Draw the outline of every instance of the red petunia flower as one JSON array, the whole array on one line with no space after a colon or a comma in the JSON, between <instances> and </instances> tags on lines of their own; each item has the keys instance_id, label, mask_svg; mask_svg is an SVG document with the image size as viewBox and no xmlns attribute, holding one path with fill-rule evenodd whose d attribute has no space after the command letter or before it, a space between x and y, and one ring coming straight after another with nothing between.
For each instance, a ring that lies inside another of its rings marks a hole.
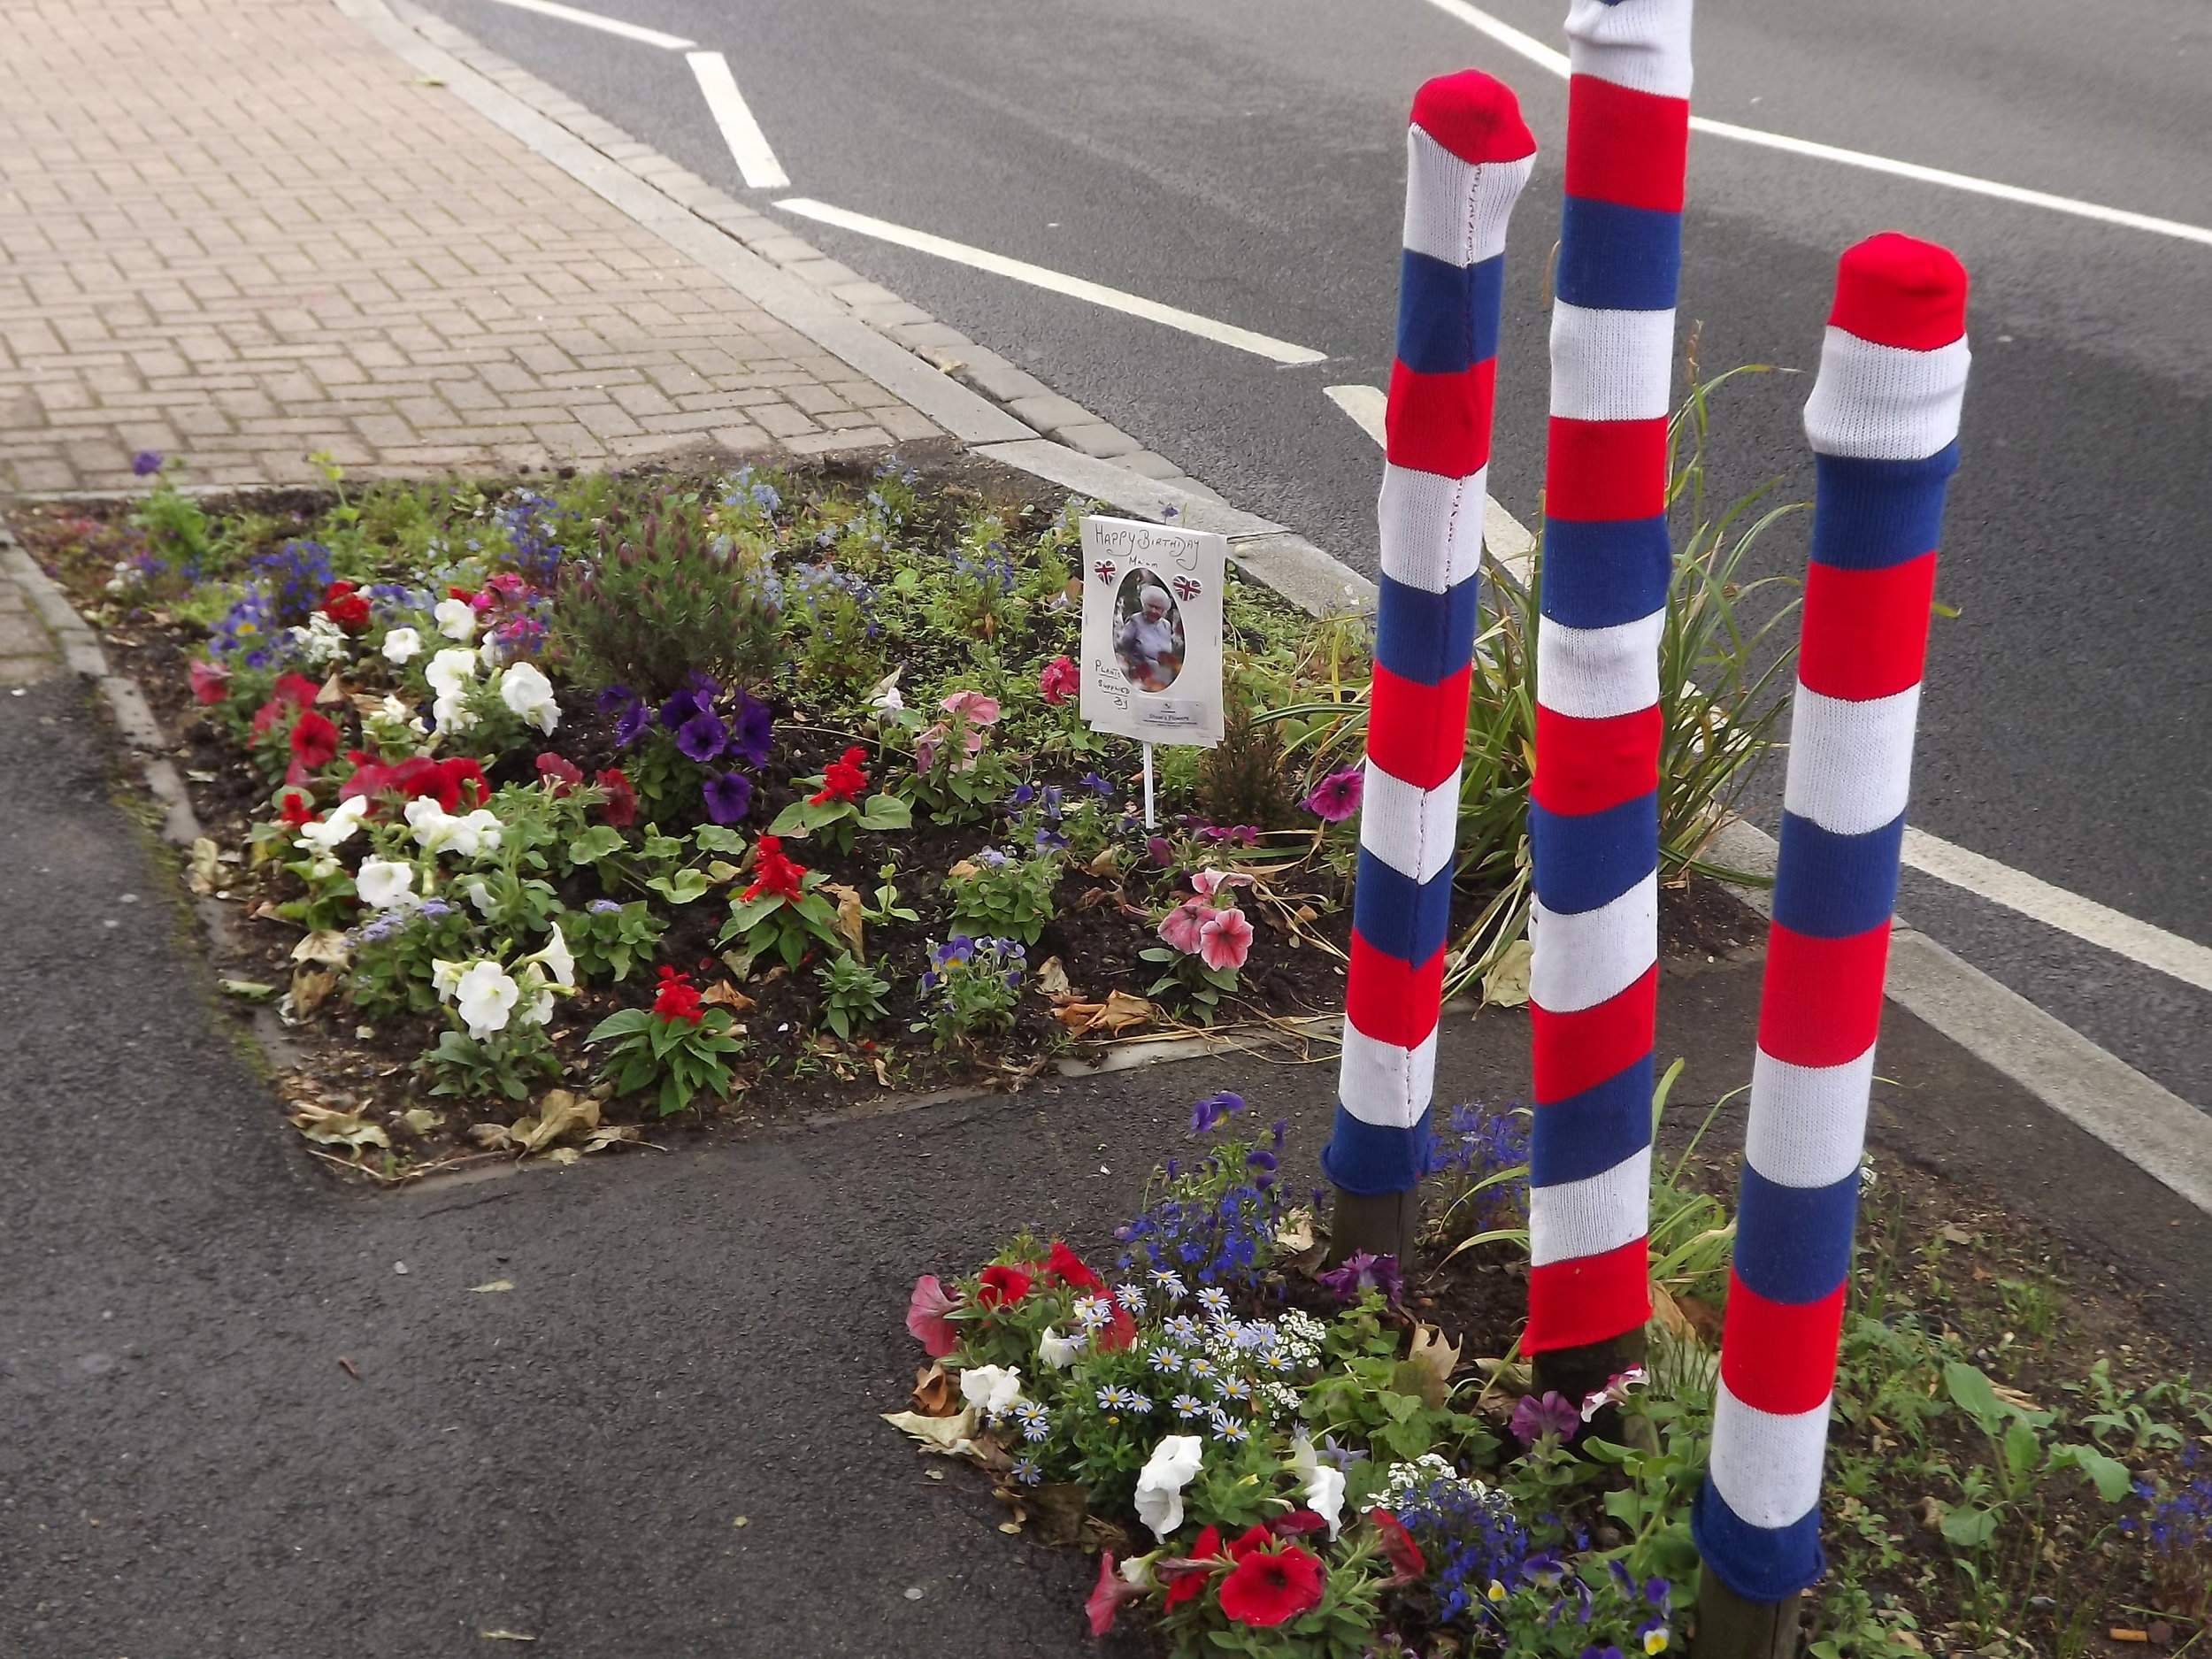
<instances>
[{"instance_id":1,"label":"red petunia flower","mask_svg":"<svg viewBox=\"0 0 2212 1659\"><path fill-rule=\"evenodd\" d=\"M625 773L618 769L610 768L597 771L595 780L606 794L606 798L598 809L603 820L611 826L623 829L634 823L637 814L637 798L635 791Z\"/></svg>"},{"instance_id":2,"label":"red petunia flower","mask_svg":"<svg viewBox=\"0 0 2212 1659\"><path fill-rule=\"evenodd\" d=\"M1165 1582L1164 1607L1171 1608L1199 1594L1211 1577L1212 1569L1194 1564L1170 1572L1162 1571L1168 1563L1156 1563L1155 1575ZM1190 1556L1185 1559L1194 1563L1220 1559L1225 1555L1217 1527L1209 1525L1201 1531Z\"/></svg>"},{"instance_id":3,"label":"red petunia flower","mask_svg":"<svg viewBox=\"0 0 2212 1659\"><path fill-rule=\"evenodd\" d=\"M257 739L283 725L294 711L292 706L282 698L272 697L257 709L250 723L250 733Z\"/></svg>"},{"instance_id":4,"label":"red petunia flower","mask_svg":"<svg viewBox=\"0 0 2212 1659\"><path fill-rule=\"evenodd\" d=\"M956 1298L947 1294L934 1274L919 1276L910 1297L905 1325L911 1334L923 1344L932 1358L941 1358L951 1354L958 1343L957 1333L947 1316L960 1305Z\"/></svg>"},{"instance_id":5,"label":"red petunia flower","mask_svg":"<svg viewBox=\"0 0 2212 1659\"><path fill-rule=\"evenodd\" d=\"M232 671L223 665L205 660L195 659L189 664L188 670L191 687L196 701L203 704L219 703L226 697Z\"/></svg>"},{"instance_id":6,"label":"red petunia flower","mask_svg":"<svg viewBox=\"0 0 2212 1659\"><path fill-rule=\"evenodd\" d=\"M320 690L317 682L295 673L288 672L278 679L273 689L273 700L289 703L299 710L306 710L313 704Z\"/></svg>"},{"instance_id":7,"label":"red petunia flower","mask_svg":"<svg viewBox=\"0 0 2212 1659\"><path fill-rule=\"evenodd\" d=\"M684 1021L695 1025L703 1018L700 995L687 977L671 966L664 965L658 971L658 986L652 1010L657 1017L669 1022Z\"/></svg>"},{"instance_id":8,"label":"red petunia flower","mask_svg":"<svg viewBox=\"0 0 2212 1659\"><path fill-rule=\"evenodd\" d=\"M1111 1630L1121 1602L1141 1597L1145 1593L1142 1586L1132 1583L1118 1571L1114 1554L1110 1550L1102 1552L1099 1572L1093 1589L1084 1606L1093 1637L1103 1636Z\"/></svg>"},{"instance_id":9,"label":"red petunia flower","mask_svg":"<svg viewBox=\"0 0 2212 1659\"><path fill-rule=\"evenodd\" d=\"M856 802L869 780L860 764L865 757L865 749L852 746L844 751L840 759L825 768L823 788L809 798L811 804L824 804L832 801Z\"/></svg>"},{"instance_id":10,"label":"red petunia flower","mask_svg":"<svg viewBox=\"0 0 2212 1659\"><path fill-rule=\"evenodd\" d=\"M537 755L535 765L541 781L552 785L551 793L556 798L566 795L572 788L582 782L582 772L574 764L557 753L547 751Z\"/></svg>"},{"instance_id":11,"label":"red petunia flower","mask_svg":"<svg viewBox=\"0 0 2212 1659\"><path fill-rule=\"evenodd\" d=\"M1051 1246L1046 1266L1047 1272L1064 1285L1077 1289L1100 1291L1104 1288L1102 1282L1062 1240L1056 1240Z\"/></svg>"},{"instance_id":12,"label":"red petunia flower","mask_svg":"<svg viewBox=\"0 0 2212 1659\"><path fill-rule=\"evenodd\" d=\"M321 609L332 621L349 633L357 633L367 627L371 613L368 597L357 592L350 582L342 580L332 583L326 590Z\"/></svg>"},{"instance_id":13,"label":"red petunia flower","mask_svg":"<svg viewBox=\"0 0 2212 1659\"><path fill-rule=\"evenodd\" d=\"M1286 1545L1279 1548L1256 1548L1247 1551L1221 1582L1218 1599L1224 1615L1234 1622L1262 1628L1278 1626L1320 1605L1324 1591L1324 1571L1318 1557L1299 1545Z\"/></svg>"},{"instance_id":14,"label":"red petunia flower","mask_svg":"<svg viewBox=\"0 0 2212 1659\"><path fill-rule=\"evenodd\" d=\"M1079 691L1079 672L1069 656L1062 655L1049 662L1041 672L1039 683L1040 693L1048 703L1057 705Z\"/></svg>"},{"instance_id":15,"label":"red petunia flower","mask_svg":"<svg viewBox=\"0 0 2212 1659\"><path fill-rule=\"evenodd\" d=\"M328 718L308 709L301 713L293 726L289 739L292 754L302 765L311 770L326 765L336 757L340 739L338 728Z\"/></svg>"},{"instance_id":16,"label":"red petunia flower","mask_svg":"<svg viewBox=\"0 0 2212 1659\"><path fill-rule=\"evenodd\" d=\"M302 787L288 786L279 792L276 802L280 819L287 827L295 829L314 819L315 809L311 794Z\"/></svg>"},{"instance_id":17,"label":"red petunia flower","mask_svg":"<svg viewBox=\"0 0 2212 1659\"><path fill-rule=\"evenodd\" d=\"M1378 1507L1368 1511L1368 1517L1381 1537L1383 1551L1394 1568L1392 1585L1402 1586L1418 1581L1426 1571L1425 1556L1408 1531L1395 1516L1386 1509Z\"/></svg>"},{"instance_id":18,"label":"red petunia flower","mask_svg":"<svg viewBox=\"0 0 2212 1659\"><path fill-rule=\"evenodd\" d=\"M984 1307L1012 1307L1024 1299L1033 1286L1031 1275L1018 1268L1004 1264L995 1264L982 1269L977 1302Z\"/></svg>"},{"instance_id":19,"label":"red petunia flower","mask_svg":"<svg viewBox=\"0 0 2212 1659\"><path fill-rule=\"evenodd\" d=\"M457 804L473 809L486 804L491 792L480 763L473 757L457 755L439 763L443 777L454 790Z\"/></svg>"},{"instance_id":20,"label":"red petunia flower","mask_svg":"<svg viewBox=\"0 0 2212 1659\"><path fill-rule=\"evenodd\" d=\"M749 901L765 892L794 902L803 895L802 881L806 871L783 856L780 837L764 833L757 841L754 880L741 895L741 902Z\"/></svg>"},{"instance_id":21,"label":"red petunia flower","mask_svg":"<svg viewBox=\"0 0 2212 1659\"><path fill-rule=\"evenodd\" d=\"M1098 1330L1094 1339L1094 1345L1097 1352L1112 1352L1132 1348L1136 1341L1137 1331L1133 1318L1117 1296L1109 1296L1112 1317L1109 1323Z\"/></svg>"}]
</instances>

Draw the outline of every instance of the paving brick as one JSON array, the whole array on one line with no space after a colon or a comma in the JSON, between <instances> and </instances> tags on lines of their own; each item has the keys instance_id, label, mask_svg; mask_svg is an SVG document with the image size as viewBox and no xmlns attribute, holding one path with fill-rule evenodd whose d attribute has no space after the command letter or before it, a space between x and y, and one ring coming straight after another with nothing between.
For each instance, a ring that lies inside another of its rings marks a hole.
<instances>
[{"instance_id":1,"label":"paving brick","mask_svg":"<svg viewBox=\"0 0 2212 1659\"><path fill-rule=\"evenodd\" d=\"M1059 427L1056 434L1063 442L1096 458L1108 459L1138 452L1143 447L1137 440L1107 422L1094 421Z\"/></svg>"}]
</instances>

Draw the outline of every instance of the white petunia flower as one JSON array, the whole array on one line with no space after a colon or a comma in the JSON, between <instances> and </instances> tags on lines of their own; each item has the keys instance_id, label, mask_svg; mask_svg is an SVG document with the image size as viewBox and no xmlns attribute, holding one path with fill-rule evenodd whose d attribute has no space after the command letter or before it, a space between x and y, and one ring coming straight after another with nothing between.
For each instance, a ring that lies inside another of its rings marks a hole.
<instances>
[{"instance_id":1,"label":"white petunia flower","mask_svg":"<svg viewBox=\"0 0 2212 1659\"><path fill-rule=\"evenodd\" d=\"M441 999L450 1000L457 990L462 978L469 964L457 961L437 959L433 962L432 987Z\"/></svg>"},{"instance_id":2,"label":"white petunia flower","mask_svg":"<svg viewBox=\"0 0 2212 1659\"><path fill-rule=\"evenodd\" d=\"M349 840L358 828L370 803L365 796L353 796L339 803L324 819L310 822L300 826L296 843L303 849L326 859L335 847Z\"/></svg>"},{"instance_id":3,"label":"white petunia flower","mask_svg":"<svg viewBox=\"0 0 2212 1659\"><path fill-rule=\"evenodd\" d=\"M480 853L497 850L501 843L503 823L489 809L480 807L452 820L450 845L463 857L476 857Z\"/></svg>"},{"instance_id":4,"label":"white petunia flower","mask_svg":"<svg viewBox=\"0 0 2212 1659\"><path fill-rule=\"evenodd\" d=\"M1292 1441L1290 1468L1304 1480L1304 1493L1308 1506L1326 1521L1332 1540L1340 1534L1347 1478L1341 1469L1320 1463L1310 1437L1301 1432Z\"/></svg>"},{"instance_id":5,"label":"white petunia flower","mask_svg":"<svg viewBox=\"0 0 2212 1659\"><path fill-rule=\"evenodd\" d=\"M1202 1440L1197 1435L1168 1435L1158 1443L1140 1474L1133 1500L1141 1520L1164 1543L1183 1523L1183 1488L1196 1476L1202 1461Z\"/></svg>"},{"instance_id":6,"label":"white petunia flower","mask_svg":"<svg viewBox=\"0 0 2212 1659\"><path fill-rule=\"evenodd\" d=\"M441 700L457 700L477 676L478 662L473 651L457 649L443 649L434 655L425 671L426 677L433 690Z\"/></svg>"},{"instance_id":7,"label":"white petunia flower","mask_svg":"<svg viewBox=\"0 0 2212 1659\"><path fill-rule=\"evenodd\" d=\"M475 636L478 626L478 616L469 603L457 598L449 597L436 603L433 614L441 632L445 637L457 641L469 641Z\"/></svg>"},{"instance_id":8,"label":"white petunia flower","mask_svg":"<svg viewBox=\"0 0 2212 1659\"><path fill-rule=\"evenodd\" d=\"M356 877L357 892L362 902L373 910L383 910L399 908L411 898L415 871L410 864L371 856L363 860Z\"/></svg>"},{"instance_id":9,"label":"white petunia flower","mask_svg":"<svg viewBox=\"0 0 2212 1659\"><path fill-rule=\"evenodd\" d=\"M575 988L574 959L560 927L557 925L551 928L551 936L547 945L538 952L525 959L525 963L542 964L554 984L565 988Z\"/></svg>"},{"instance_id":10,"label":"white petunia flower","mask_svg":"<svg viewBox=\"0 0 2212 1659\"><path fill-rule=\"evenodd\" d=\"M542 1025L549 1024L555 1007L555 993L541 965L534 960L523 965L521 986L524 1000L520 1018L524 1023Z\"/></svg>"},{"instance_id":11,"label":"white petunia flower","mask_svg":"<svg viewBox=\"0 0 2212 1659\"><path fill-rule=\"evenodd\" d=\"M381 647L381 653L388 661L396 665L404 664L420 653L425 648L419 632L412 626L399 626L388 631Z\"/></svg>"},{"instance_id":12,"label":"white petunia flower","mask_svg":"<svg viewBox=\"0 0 2212 1659\"><path fill-rule=\"evenodd\" d=\"M494 907L494 898L486 882L480 877L468 881L462 889L465 896L481 916L488 918Z\"/></svg>"},{"instance_id":13,"label":"white petunia flower","mask_svg":"<svg viewBox=\"0 0 2212 1659\"><path fill-rule=\"evenodd\" d=\"M520 997L520 987L496 961L483 958L470 964L457 981L455 995L457 1009L472 1038L480 1041L505 1028Z\"/></svg>"},{"instance_id":14,"label":"white petunia flower","mask_svg":"<svg viewBox=\"0 0 2212 1659\"><path fill-rule=\"evenodd\" d=\"M1021 1378L1019 1368L987 1365L966 1369L961 1375L963 1397L968 1403L980 1408L987 1417L1003 1416L1020 1397Z\"/></svg>"},{"instance_id":15,"label":"white petunia flower","mask_svg":"<svg viewBox=\"0 0 2212 1659\"><path fill-rule=\"evenodd\" d=\"M535 665L526 662L512 664L503 672L499 692L507 707L543 733L550 734L559 724L559 710L549 681Z\"/></svg>"},{"instance_id":16,"label":"white petunia flower","mask_svg":"<svg viewBox=\"0 0 2212 1659\"><path fill-rule=\"evenodd\" d=\"M1048 1327L1040 1338L1039 1355L1040 1361L1056 1371L1064 1371L1070 1368L1085 1349L1086 1342L1082 1333L1070 1339L1060 1336L1055 1327Z\"/></svg>"}]
</instances>

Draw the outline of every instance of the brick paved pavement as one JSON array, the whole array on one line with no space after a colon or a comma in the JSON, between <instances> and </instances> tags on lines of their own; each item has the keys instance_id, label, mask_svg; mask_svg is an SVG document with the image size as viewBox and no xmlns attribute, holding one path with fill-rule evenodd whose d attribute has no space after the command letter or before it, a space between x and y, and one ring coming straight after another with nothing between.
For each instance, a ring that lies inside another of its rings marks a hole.
<instances>
[{"instance_id":1,"label":"brick paved pavement","mask_svg":"<svg viewBox=\"0 0 2212 1659\"><path fill-rule=\"evenodd\" d=\"M808 453L930 436L930 423L798 334L401 63L323 0L8 0L0 26L0 491L127 488L131 454L150 448L188 457L188 481L209 485L312 480L309 452L326 449L359 475L629 460L698 444Z\"/></svg>"}]
</instances>

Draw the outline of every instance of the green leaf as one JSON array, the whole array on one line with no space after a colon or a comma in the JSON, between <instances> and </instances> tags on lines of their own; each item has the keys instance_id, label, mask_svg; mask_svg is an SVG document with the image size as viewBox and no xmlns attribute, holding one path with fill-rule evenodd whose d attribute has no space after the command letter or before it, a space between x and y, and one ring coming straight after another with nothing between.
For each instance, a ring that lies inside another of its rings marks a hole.
<instances>
[{"instance_id":1,"label":"green leaf","mask_svg":"<svg viewBox=\"0 0 2212 1659\"><path fill-rule=\"evenodd\" d=\"M767 833L777 836L803 838L808 834L811 826L807 815L807 803L803 799L793 801L781 810L771 824Z\"/></svg>"},{"instance_id":2,"label":"green leaf","mask_svg":"<svg viewBox=\"0 0 2212 1659\"><path fill-rule=\"evenodd\" d=\"M1940 1523L1941 1532L1947 1540L1962 1548L1978 1548L1986 1545L1993 1536L1999 1517L1994 1510L1972 1507L1953 1509Z\"/></svg>"},{"instance_id":3,"label":"green leaf","mask_svg":"<svg viewBox=\"0 0 2212 1659\"><path fill-rule=\"evenodd\" d=\"M910 827L912 823L911 806L905 799L893 794L879 793L867 798L859 813L858 822L861 828L875 831L903 830Z\"/></svg>"},{"instance_id":4,"label":"green leaf","mask_svg":"<svg viewBox=\"0 0 2212 1659\"><path fill-rule=\"evenodd\" d=\"M1967 1412L1986 1433L1996 1434L1999 1425L2015 1410L1998 1397L1989 1379L1978 1369L1962 1361L1950 1361L1943 1367L1946 1389L1953 1402Z\"/></svg>"},{"instance_id":5,"label":"green leaf","mask_svg":"<svg viewBox=\"0 0 2212 1659\"><path fill-rule=\"evenodd\" d=\"M2101 1497L2108 1502L2116 1502L2125 1497L2132 1486L2132 1477L2126 1466L2110 1456L2085 1446L2064 1445L2054 1448L2050 1460L2051 1468L2076 1467L2093 1483Z\"/></svg>"},{"instance_id":6,"label":"green leaf","mask_svg":"<svg viewBox=\"0 0 2212 1659\"><path fill-rule=\"evenodd\" d=\"M733 856L741 856L746 849L745 839L738 832L725 826L707 824L700 826L694 834L694 841L703 851L725 854Z\"/></svg>"},{"instance_id":7,"label":"green leaf","mask_svg":"<svg viewBox=\"0 0 2212 1659\"><path fill-rule=\"evenodd\" d=\"M687 904L704 895L710 889L710 882L706 872L686 866L667 876L652 878L645 884L652 890L661 894L674 904Z\"/></svg>"}]
</instances>

